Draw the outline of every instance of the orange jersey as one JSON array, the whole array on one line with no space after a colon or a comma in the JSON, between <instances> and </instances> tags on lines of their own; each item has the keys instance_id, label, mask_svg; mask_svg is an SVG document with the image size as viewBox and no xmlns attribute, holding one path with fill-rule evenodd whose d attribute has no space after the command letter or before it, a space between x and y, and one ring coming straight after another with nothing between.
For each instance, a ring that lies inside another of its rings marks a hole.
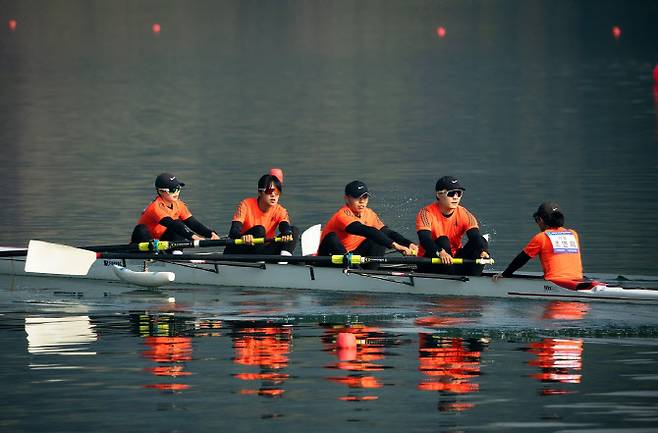
<instances>
[{"instance_id":1,"label":"orange jersey","mask_svg":"<svg viewBox=\"0 0 658 433\"><path fill-rule=\"evenodd\" d=\"M148 229L153 239L159 239L163 235L167 228L159 223L164 217L170 217L174 220L186 220L192 216L186 205L183 201L178 200L170 204L168 204L159 196L144 209L138 223L145 225Z\"/></svg>"},{"instance_id":2,"label":"orange jersey","mask_svg":"<svg viewBox=\"0 0 658 433\"><path fill-rule=\"evenodd\" d=\"M264 212L259 208L257 198L247 198L240 202L233 216L232 221L237 221L243 223L242 234L253 227L258 225L263 226L266 232L266 237L271 238L276 236L276 229L280 223L284 221L290 223L288 212L283 206L277 204L269 208L267 212Z\"/></svg>"},{"instance_id":3,"label":"orange jersey","mask_svg":"<svg viewBox=\"0 0 658 433\"><path fill-rule=\"evenodd\" d=\"M442 214L437 202L435 202L423 208L418 212L416 220L416 231L425 230L429 230L434 240L442 236L448 237L452 251L450 253L454 256L459 248L461 248L463 235L469 230L473 228L479 228L477 220L468 210L461 206L457 207L451 216L447 217ZM419 245L419 256L424 256L425 252L423 247Z\"/></svg>"},{"instance_id":4,"label":"orange jersey","mask_svg":"<svg viewBox=\"0 0 658 433\"><path fill-rule=\"evenodd\" d=\"M375 212L369 208L363 210L360 217L356 216L352 210L346 205L338 210L329 220L322 229L321 237L321 241L331 232L335 232L342 244L348 252L352 251L358 247L365 239L365 237L351 234L346 232L346 227L354 222L359 222L367 226L373 227L379 231L385 225Z\"/></svg>"},{"instance_id":5,"label":"orange jersey","mask_svg":"<svg viewBox=\"0 0 658 433\"><path fill-rule=\"evenodd\" d=\"M528 256L533 257L539 254L541 265L544 272L544 278L547 280L582 280L583 276L579 239L577 231L561 227L556 229L548 229L535 235L523 249Z\"/></svg>"}]
</instances>

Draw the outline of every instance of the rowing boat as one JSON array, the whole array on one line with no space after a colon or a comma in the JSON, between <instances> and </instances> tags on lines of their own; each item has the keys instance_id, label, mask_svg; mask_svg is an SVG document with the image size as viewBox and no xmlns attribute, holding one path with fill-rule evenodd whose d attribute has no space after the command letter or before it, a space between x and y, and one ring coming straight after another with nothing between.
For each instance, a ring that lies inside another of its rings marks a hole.
<instances>
[{"instance_id":1,"label":"rowing boat","mask_svg":"<svg viewBox=\"0 0 658 433\"><path fill-rule=\"evenodd\" d=\"M33 274L25 271L26 258L22 257L0 257L0 274L19 276L37 276L52 278L118 282L131 286L154 287L190 286L197 285L215 287L242 287L372 293L390 293L447 296L456 296L591 301L658 303L658 289L646 288L632 288L599 284L585 290L570 290L544 280L537 276L527 275L495 281L489 275L470 277L418 273L410 269L383 265L376 271L344 266L322 267L300 262L301 257L276 257L272 260L289 260L288 264L272 263L252 263L217 259L216 253L195 254L195 259L169 254L163 254L143 259L131 258L105 258L93 259L86 275ZM298 263L293 263L292 258L297 258ZM124 257L134 257L126 253Z\"/></svg>"}]
</instances>

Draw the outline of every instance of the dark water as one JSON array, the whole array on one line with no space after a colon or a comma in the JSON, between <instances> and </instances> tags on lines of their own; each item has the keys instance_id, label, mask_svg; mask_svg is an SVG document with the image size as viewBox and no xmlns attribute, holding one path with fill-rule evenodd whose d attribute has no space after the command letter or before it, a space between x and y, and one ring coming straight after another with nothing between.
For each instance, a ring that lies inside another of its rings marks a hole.
<instances>
[{"instance_id":1,"label":"dark water","mask_svg":"<svg viewBox=\"0 0 658 433\"><path fill-rule=\"evenodd\" d=\"M366 181L376 196L371 204L389 225L412 238L416 211L432 201L434 181L445 173L459 176L468 190L462 203L476 214L485 230L493 235L492 251L502 264L512 259L536 229L530 216L540 202L551 198L563 204L568 224L581 232L586 270L593 272L656 274L658 117L651 75L657 56L656 2L441 1L215 2L211 1L2 1L2 18L17 20L14 32L5 26L1 33L0 179L7 189L0 215L6 226L0 235L1 244L24 245L33 238L80 244L125 242L142 209L152 198L152 180L162 171L173 171L188 184L183 196L198 219L225 233L238 200L255 193L257 178L272 166L283 167L287 183L282 201L301 228L324 222L341 205L343 185L357 177ZM623 30L619 40L610 34L613 24ZM159 35L151 32L153 22L162 25ZM437 37L438 26L445 26L446 37Z\"/></svg>"},{"instance_id":2,"label":"dark water","mask_svg":"<svg viewBox=\"0 0 658 433\"><path fill-rule=\"evenodd\" d=\"M282 200L301 229L325 221L341 205L343 185L357 177L367 182L375 195L371 205L389 226L412 238L417 210L432 201L434 182L444 174L457 175L467 189L463 202L492 236L492 253L502 268L537 230L530 216L541 200L557 200L565 210L568 225L580 231L585 269L592 273L657 275L658 98L651 75L658 58L658 3L651 1L243 1L200 1L0 0L0 181L4 188L0 245L25 246L30 238L77 244L123 243L152 195L152 180L162 171L174 171L187 185L182 195L197 218L226 233L235 204L255 191L257 178L271 167L283 167L286 183ZM8 400L0 414L1 431L270 431L277 428L292 431L657 431L658 419L657 349L655 307L328 295L293 292L200 289L152 296L142 293L78 298L70 286L11 291L12 282L0 280L1 377ZM357 333L358 349L337 351L334 340L340 330ZM618 40L610 32L616 24L622 31Z\"/></svg>"},{"instance_id":3,"label":"dark water","mask_svg":"<svg viewBox=\"0 0 658 433\"><path fill-rule=\"evenodd\" d=\"M1 302L2 381L8 401L3 405L2 426L5 431L212 431L229 428L233 431L404 431L617 431L640 432L655 431L658 409L657 398L658 326L654 307L628 306L566 302L538 302L419 297L372 297L297 292L187 289L156 296L136 291L119 296L90 299L72 298L48 290L18 291L3 295ZM353 335L357 345L340 348L341 333Z\"/></svg>"}]
</instances>

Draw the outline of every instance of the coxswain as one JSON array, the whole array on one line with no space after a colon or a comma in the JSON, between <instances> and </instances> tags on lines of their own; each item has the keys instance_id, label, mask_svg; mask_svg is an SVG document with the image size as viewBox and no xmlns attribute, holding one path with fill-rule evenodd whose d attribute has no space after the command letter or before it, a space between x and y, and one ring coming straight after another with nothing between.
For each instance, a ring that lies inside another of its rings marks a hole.
<instances>
[{"instance_id":1,"label":"coxswain","mask_svg":"<svg viewBox=\"0 0 658 433\"><path fill-rule=\"evenodd\" d=\"M257 196L244 199L239 203L233 216L228 238L235 239L242 239L245 245L229 245L224 249L224 254L258 254L275 255L282 254L287 255L293 253L299 238L299 230L291 224L287 210L279 202L282 191L282 183L280 178L273 174L265 174L258 180ZM254 243L254 238L266 238L270 239L275 237L278 229L282 242L259 244Z\"/></svg>"},{"instance_id":2,"label":"coxswain","mask_svg":"<svg viewBox=\"0 0 658 433\"><path fill-rule=\"evenodd\" d=\"M460 205L465 189L456 178L449 176L443 176L437 181L435 187L436 201L424 207L418 212L416 220L416 228L420 244L419 255L425 257L432 258L439 257L442 264L438 265L425 265L419 266L419 271L428 272L467 275L478 275L482 273L483 266L471 263L459 264L453 264L453 258L459 258L472 260L482 258L489 258L487 241L480 232L478 223L474 215L465 208ZM462 245L462 239L464 235L468 236L466 244Z\"/></svg>"},{"instance_id":3,"label":"coxswain","mask_svg":"<svg viewBox=\"0 0 658 433\"><path fill-rule=\"evenodd\" d=\"M132 234L131 243L147 242L151 240L181 241L188 240L219 239L217 233L208 228L194 217L180 198L181 189L185 184L179 181L175 175L168 173L162 173L155 179L156 198L144 209Z\"/></svg>"},{"instance_id":4,"label":"coxswain","mask_svg":"<svg viewBox=\"0 0 658 433\"><path fill-rule=\"evenodd\" d=\"M541 204L533 215L534 220L541 231L533 236L529 242L507 267L503 272L494 276L495 280L505 277L511 277L515 271L521 268L532 258L538 255L544 274L544 279L568 287L572 287L583 280L583 274L579 238L576 230L564 228L564 216L559 205L553 202L546 202Z\"/></svg>"},{"instance_id":5,"label":"coxswain","mask_svg":"<svg viewBox=\"0 0 658 433\"><path fill-rule=\"evenodd\" d=\"M326 256L350 253L365 256L383 256L387 248L396 250L405 255L414 256L418 248L414 243L395 231L387 227L373 210L368 207L370 195L368 188L364 182L356 180L345 185L344 196L345 204L332 216L324 226L321 233L318 255Z\"/></svg>"}]
</instances>

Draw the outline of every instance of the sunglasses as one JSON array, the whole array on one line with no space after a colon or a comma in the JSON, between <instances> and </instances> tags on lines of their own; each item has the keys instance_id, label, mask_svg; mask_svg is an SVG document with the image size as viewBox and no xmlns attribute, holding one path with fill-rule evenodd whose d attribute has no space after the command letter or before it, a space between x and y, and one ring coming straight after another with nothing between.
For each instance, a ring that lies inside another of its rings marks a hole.
<instances>
[{"instance_id":1,"label":"sunglasses","mask_svg":"<svg viewBox=\"0 0 658 433\"><path fill-rule=\"evenodd\" d=\"M280 195L280 192L278 188L274 187L263 188L259 189L259 191L263 192L267 195L274 193L277 195Z\"/></svg>"},{"instance_id":2,"label":"sunglasses","mask_svg":"<svg viewBox=\"0 0 658 433\"><path fill-rule=\"evenodd\" d=\"M158 188L158 191L161 192L165 193L166 192L173 194L180 191L181 189L181 187L179 185L178 187L170 188Z\"/></svg>"},{"instance_id":3,"label":"sunglasses","mask_svg":"<svg viewBox=\"0 0 658 433\"><path fill-rule=\"evenodd\" d=\"M450 190L439 192L441 193L446 195L446 196L454 198L454 197L458 197L458 198L463 196L464 191L460 189L452 189L454 190Z\"/></svg>"}]
</instances>

